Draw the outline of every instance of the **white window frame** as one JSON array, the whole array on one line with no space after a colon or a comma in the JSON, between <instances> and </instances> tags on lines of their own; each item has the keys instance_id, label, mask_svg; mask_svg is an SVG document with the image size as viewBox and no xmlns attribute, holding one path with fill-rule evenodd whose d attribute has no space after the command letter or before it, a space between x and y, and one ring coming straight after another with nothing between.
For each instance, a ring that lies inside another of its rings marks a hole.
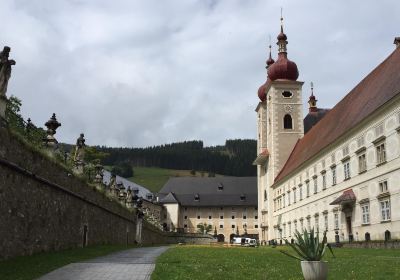
<instances>
[{"instance_id":1,"label":"white window frame","mask_svg":"<svg viewBox=\"0 0 400 280\"><path fill-rule=\"evenodd\" d=\"M314 193L315 195L318 191L318 185L317 178L313 178L314 188Z\"/></svg>"},{"instance_id":2,"label":"white window frame","mask_svg":"<svg viewBox=\"0 0 400 280\"><path fill-rule=\"evenodd\" d=\"M389 188L388 187L388 182L387 180L383 180L379 182L379 189L380 193L383 193L388 192Z\"/></svg>"},{"instance_id":3,"label":"white window frame","mask_svg":"<svg viewBox=\"0 0 400 280\"><path fill-rule=\"evenodd\" d=\"M336 166L334 166L331 168L332 176L332 185L336 185L337 183L337 177Z\"/></svg>"},{"instance_id":4,"label":"white window frame","mask_svg":"<svg viewBox=\"0 0 400 280\"><path fill-rule=\"evenodd\" d=\"M343 161L344 175L344 179L347 180L351 178L350 167L350 161L348 160L344 162Z\"/></svg>"},{"instance_id":5,"label":"white window frame","mask_svg":"<svg viewBox=\"0 0 400 280\"><path fill-rule=\"evenodd\" d=\"M359 173L365 172L367 169L366 159L366 155L367 154L363 153L358 156L359 166Z\"/></svg>"},{"instance_id":6,"label":"white window frame","mask_svg":"<svg viewBox=\"0 0 400 280\"><path fill-rule=\"evenodd\" d=\"M370 224L370 207L369 203L363 203L365 204L361 204L362 223L363 224Z\"/></svg>"},{"instance_id":7,"label":"white window frame","mask_svg":"<svg viewBox=\"0 0 400 280\"><path fill-rule=\"evenodd\" d=\"M381 142L377 144L376 145L376 151L377 161L377 165L382 164L386 162L386 153L385 142Z\"/></svg>"},{"instance_id":8,"label":"white window frame","mask_svg":"<svg viewBox=\"0 0 400 280\"><path fill-rule=\"evenodd\" d=\"M385 198L387 199L383 199L379 200L381 215L381 220L384 221L390 221L391 219L391 211L390 202L390 198Z\"/></svg>"},{"instance_id":9,"label":"white window frame","mask_svg":"<svg viewBox=\"0 0 400 280\"><path fill-rule=\"evenodd\" d=\"M339 219L339 213L334 213L334 229L339 229L340 224Z\"/></svg>"}]
</instances>

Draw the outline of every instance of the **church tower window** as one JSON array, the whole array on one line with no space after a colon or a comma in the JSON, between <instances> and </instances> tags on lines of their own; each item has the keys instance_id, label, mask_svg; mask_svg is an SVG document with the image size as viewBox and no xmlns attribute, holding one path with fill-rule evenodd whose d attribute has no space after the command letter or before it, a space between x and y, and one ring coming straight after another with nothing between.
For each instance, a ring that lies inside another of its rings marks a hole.
<instances>
[{"instance_id":1,"label":"church tower window","mask_svg":"<svg viewBox=\"0 0 400 280\"><path fill-rule=\"evenodd\" d=\"M291 115L287 114L284 117L284 129L293 129L293 124Z\"/></svg>"}]
</instances>

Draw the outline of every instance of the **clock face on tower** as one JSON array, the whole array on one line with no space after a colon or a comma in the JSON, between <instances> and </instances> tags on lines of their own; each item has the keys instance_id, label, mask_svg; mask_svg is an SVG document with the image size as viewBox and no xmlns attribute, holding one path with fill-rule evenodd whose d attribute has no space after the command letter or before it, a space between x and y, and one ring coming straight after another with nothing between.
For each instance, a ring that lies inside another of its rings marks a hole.
<instances>
[{"instance_id":1,"label":"clock face on tower","mask_svg":"<svg viewBox=\"0 0 400 280\"><path fill-rule=\"evenodd\" d=\"M284 105L284 111L287 113L291 113L293 110L293 106L289 105Z\"/></svg>"}]
</instances>

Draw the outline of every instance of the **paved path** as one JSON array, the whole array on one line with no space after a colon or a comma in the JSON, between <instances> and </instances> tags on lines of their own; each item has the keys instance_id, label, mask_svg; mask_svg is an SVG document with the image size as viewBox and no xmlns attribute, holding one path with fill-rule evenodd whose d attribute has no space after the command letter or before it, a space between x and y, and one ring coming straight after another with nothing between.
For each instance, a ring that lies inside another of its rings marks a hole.
<instances>
[{"instance_id":1,"label":"paved path","mask_svg":"<svg viewBox=\"0 0 400 280\"><path fill-rule=\"evenodd\" d=\"M83 262L70 264L49 273L38 279L39 280L148 280L155 267L155 261L157 257L165 251L169 247L163 246L161 247L148 247L126 250L90 260Z\"/></svg>"}]
</instances>

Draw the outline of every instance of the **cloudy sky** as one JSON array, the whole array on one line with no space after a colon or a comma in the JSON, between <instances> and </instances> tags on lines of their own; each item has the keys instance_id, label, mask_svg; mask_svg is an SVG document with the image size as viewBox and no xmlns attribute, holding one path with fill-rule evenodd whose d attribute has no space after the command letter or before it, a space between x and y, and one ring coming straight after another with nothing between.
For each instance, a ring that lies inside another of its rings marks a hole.
<instances>
[{"instance_id":1,"label":"cloudy sky","mask_svg":"<svg viewBox=\"0 0 400 280\"><path fill-rule=\"evenodd\" d=\"M11 57L17 61L12 74L7 95L14 95L23 100L22 115L31 118L35 124L42 126L54 111L62 124L57 133L57 140L72 143L83 131L89 144L138 147L195 139L203 140L206 145L224 144L225 139L240 138L256 138L256 116L254 110L258 102L257 89L266 79L265 63L270 34L272 39L273 54L276 58L276 37L279 32L280 7L283 7L285 33L289 36L288 57L297 63L300 74L299 80L304 81L303 98L307 102L309 94L309 82L314 81L319 107L332 107L364 77L394 50L393 38L400 35L400 1L368 1L342 0L338 1L206 0L142 0L63 0L0 0L0 15L1 21L0 44L11 46Z\"/></svg>"}]
</instances>

